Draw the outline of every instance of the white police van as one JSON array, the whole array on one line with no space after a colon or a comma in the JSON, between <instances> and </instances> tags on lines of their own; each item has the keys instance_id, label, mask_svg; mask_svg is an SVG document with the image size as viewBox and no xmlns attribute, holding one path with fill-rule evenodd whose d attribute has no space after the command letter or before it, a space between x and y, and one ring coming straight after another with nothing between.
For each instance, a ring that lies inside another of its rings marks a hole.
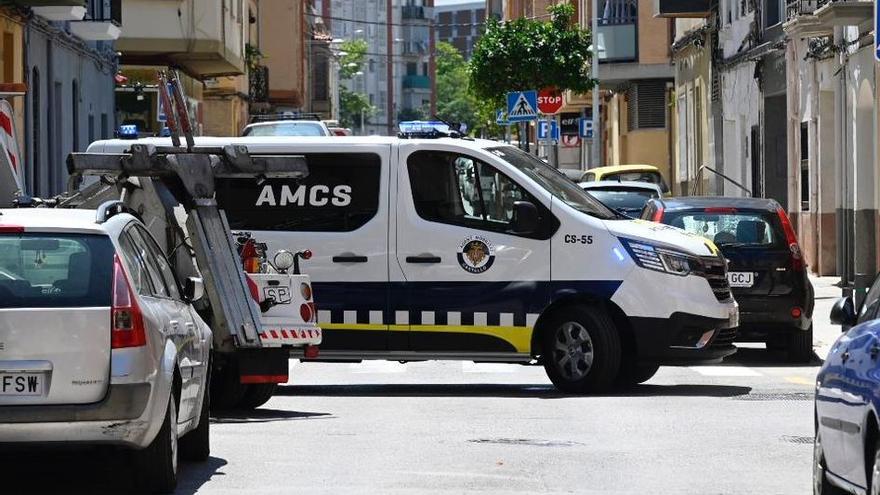
<instances>
[{"instance_id":1,"label":"white police van","mask_svg":"<svg viewBox=\"0 0 880 495\"><path fill-rule=\"evenodd\" d=\"M321 360L414 360L443 359L543 364L553 383L563 391L584 392L643 382L655 373L659 365L718 361L732 352L739 311L726 283L726 262L711 242L671 227L625 218L607 209L549 165L511 146L485 140L361 137L250 137L196 139L197 146L245 144L251 154L305 155L311 173L306 180L229 179L218 184L217 196L232 229L252 231L273 250L312 250L313 256L305 269L312 278L323 338ZM89 152L121 152L134 141L112 140L93 143ZM166 145L165 139L139 140Z\"/></svg>"}]
</instances>

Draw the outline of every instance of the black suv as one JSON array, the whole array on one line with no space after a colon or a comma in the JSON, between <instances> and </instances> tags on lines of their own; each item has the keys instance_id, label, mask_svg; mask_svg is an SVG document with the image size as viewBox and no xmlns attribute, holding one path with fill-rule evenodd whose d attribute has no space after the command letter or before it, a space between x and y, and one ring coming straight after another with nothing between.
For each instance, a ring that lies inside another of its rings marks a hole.
<instances>
[{"instance_id":1,"label":"black suv","mask_svg":"<svg viewBox=\"0 0 880 495\"><path fill-rule=\"evenodd\" d=\"M732 292L740 307L740 325L736 341L744 342L765 342L770 350L787 350L790 361L807 362L812 359L812 315L814 304L814 291L807 275L806 266L794 230L784 209L773 199L722 197L682 197L650 200L643 209L641 218L677 227L713 241L729 262L728 278Z\"/></svg>"}]
</instances>

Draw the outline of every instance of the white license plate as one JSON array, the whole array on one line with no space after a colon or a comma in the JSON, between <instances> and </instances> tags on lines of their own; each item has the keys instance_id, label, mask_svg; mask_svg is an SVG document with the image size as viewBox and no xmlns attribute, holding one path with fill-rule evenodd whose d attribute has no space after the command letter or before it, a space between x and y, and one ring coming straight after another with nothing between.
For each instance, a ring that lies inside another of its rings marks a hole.
<instances>
[{"instance_id":1,"label":"white license plate","mask_svg":"<svg viewBox=\"0 0 880 495\"><path fill-rule=\"evenodd\" d=\"M43 385L44 376L40 373L4 373L0 372L0 396L39 396L43 395Z\"/></svg>"},{"instance_id":2,"label":"white license plate","mask_svg":"<svg viewBox=\"0 0 880 495\"><path fill-rule=\"evenodd\" d=\"M729 272L727 276L730 287L751 287L754 285L755 277L755 272Z\"/></svg>"}]
</instances>

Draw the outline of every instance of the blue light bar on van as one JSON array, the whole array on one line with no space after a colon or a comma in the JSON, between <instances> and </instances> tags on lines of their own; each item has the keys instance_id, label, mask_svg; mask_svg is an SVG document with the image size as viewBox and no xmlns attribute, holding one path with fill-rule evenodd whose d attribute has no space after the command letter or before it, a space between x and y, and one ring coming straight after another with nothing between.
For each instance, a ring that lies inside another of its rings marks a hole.
<instances>
[{"instance_id":1,"label":"blue light bar on van","mask_svg":"<svg viewBox=\"0 0 880 495\"><path fill-rule=\"evenodd\" d=\"M400 134L411 136L416 135L449 134L450 130L449 126L443 122L435 121L403 121L398 124Z\"/></svg>"},{"instance_id":2,"label":"blue light bar on van","mask_svg":"<svg viewBox=\"0 0 880 495\"><path fill-rule=\"evenodd\" d=\"M118 132L118 137L121 139L138 139L138 130L137 125L131 124L126 125L120 125Z\"/></svg>"}]
</instances>

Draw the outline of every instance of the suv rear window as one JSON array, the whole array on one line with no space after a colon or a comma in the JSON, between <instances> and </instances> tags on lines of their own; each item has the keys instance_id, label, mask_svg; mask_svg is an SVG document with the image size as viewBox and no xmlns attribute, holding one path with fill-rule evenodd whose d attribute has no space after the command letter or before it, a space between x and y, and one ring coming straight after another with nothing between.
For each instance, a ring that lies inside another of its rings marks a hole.
<instances>
[{"instance_id":1,"label":"suv rear window","mask_svg":"<svg viewBox=\"0 0 880 495\"><path fill-rule=\"evenodd\" d=\"M0 234L0 308L55 307L95 307L110 306L113 258L114 250L109 237L103 235L38 233Z\"/></svg>"},{"instance_id":2,"label":"suv rear window","mask_svg":"<svg viewBox=\"0 0 880 495\"><path fill-rule=\"evenodd\" d=\"M785 238L777 213L773 212L753 211L742 211L716 212L699 210L701 211L667 212L662 222L712 240L719 247L727 246L731 247L738 246L785 248Z\"/></svg>"}]
</instances>

